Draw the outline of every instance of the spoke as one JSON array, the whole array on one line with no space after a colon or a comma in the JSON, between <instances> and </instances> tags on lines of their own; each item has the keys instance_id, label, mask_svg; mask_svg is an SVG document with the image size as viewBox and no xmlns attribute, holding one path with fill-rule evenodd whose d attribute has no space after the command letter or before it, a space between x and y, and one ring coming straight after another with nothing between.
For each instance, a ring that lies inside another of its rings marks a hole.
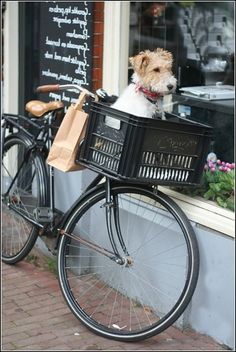
<instances>
[{"instance_id":1,"label":"spoke","mask_svg":"<svg viewBox=\"0 0 236 352\"><path fill-rule=\"evenodd\" d=\"M89 266L88 265L84 266L78 266L80 267L76 266L65 266L66 271L68 269L72 269L76 268L83 269L90 268L88 269L95 268L103 268L106 266L102 265L95 265L93 266L89 265Z\"/></svg>"},{"instance_id":2,"label":"spoke","mask_svg":"<svg viewBox=\"0 0 236 352\"><path fill-rule=\"evenodd\" d=\"M147 285L145 286L149 287L155 291L155 292L160 293L164 296L165 296L171 299L172 301L173 299L172 297L161 290L154 286L149 282L145 279L141 277L141 275L136 274L133 272L132 271L132 275L134 275L137 279L138 280L142 281L144 285Z\"/></svg>"},{"instance_id":3,"label":"spoke","mask_svg":"<svg viewBox=\"0 0 236 352\"><path fill-rule=\"evenodd\" d=\"M12 181L13 179L13 178L7 168L4 164L3 162L2 165L2 166L9 176ZM3 175L3 172L2 173Z\"/></svg>"},{"instance_id":4,"label":"spoke","mask_svg":"<svg viewBox=\"0 0 236 352\"><path fill-rule=\"evenodd\" d=\"M18 243L18 251L16 252L11 252L16 254L16 253L20 252L21 248L23 247L25 243L22 239L21 236L21 232L18 227L20 226L23 232L24 230L24 226L26 225L23 219L17 217L16 219L13 215L13 221L15 222L15 226L17 231L19 240ZM20 246L20 243L22 243L22 246ZM16 220L17 218L18 222Z\"/></svg>"},{"instance_id":5,"label":"spoke","mask_svg":"<svg viewBox=\"0 0 236 352\"><path fill-rule=\"evenodd\" d=\"M110 294L113 290L113 288L111 287L106 294L103 299L100 303L95 309L90 316L91 317L96 313L98 309ZM106 284L103 286L105 287L108 285ZM114 275L114 273L112 277L113 279Z\"/></svg>"},{"instance_id":6,"label":"spoke","mask_svg":"<svg viewBox=\"0 0 236 352\"><path fill-rule=\"evenodd\" d=\"M115 294L115 299L112 306L112 310L110 315L110 319L108 325L108 327L110 327L112 322L112 319L114 311L115 306L117 301L118 291L119 291L120 283L119 284Z\"/></svg>"},{"instance_id":7,"label":"spoke","mask_svg":"<svg viewBox=\"0 0 236 352\"><path fill-rule=\"evenodd\" d=\"M112 249L111 247L111 250L106 249L102 247L100 247L99 243L93 239L97 236L95 236L93 235L92 237L86 229L81 227L81 229L77 231L80 232L84 235L82 236L86 235L86 239L84 238L85 241L91 242L94 246L94 247L98 247L99 249L99 247L103 249L111 254L115 255L113 254L115 253L111 251ZM73 236L74 239L79 241L80 243L80 239L83 240L83 238L78 234L73 234L74 238ZM78 236L78 240L77 238Z\"/></svg>"},{"instance_id":8,"label":"spoke","mask_svg":"<svg viewBox=\"0 0 236 352\"><path fill-rule=\"evenodd\" d=\"M160 230L158 234L156 234L147 241L144 240L147 238L147 232L145 238L138 248L136 248L132 253L131 251L131 255L136 254L143 248L144 244L149 243L158 237L162 234L166 232L170 227L173 223L170 223L169 226L166 227L165 226L161 232Z\"/></svg>"},{"instance_id":9,"label":"spoke","mask_svg":"<svg viewBox=\"0 0 236 352\"><path fill-rule=\"evenodd\" d=\"M140 300L139 303L140 303L142 307L146 317L149 324L150 325L152 325L152 323L148 315L147 314L147 308L146 310L142 302ZM148 295L147 297L147 293L144 288L146 288L137 280L136 279L137 284L141 287L141 289L144 293L145 297L146 295L147 301L147 303L150 299ZM134 285L135 290L137 293L137 297L139 296L138 293L137 289L137 285Z\"/></svg>"},{"instance_id":10,"label":"spoke","mask_svg":"<svg viewBox=\"0 0 236 352\"><path fill-rule=\"evenodd\" d=\"M166 264L165 265L174 267L174 268L178 267L180 268L184 268L187 266L183 264L182 265L174 263L162 262L155 262L155 265L159 265L158 264L162 265ZM151 265L149 265L145 263L142 264L146 266L146 267L153 268L153 266Z\"/></svg>"}]
</instances>

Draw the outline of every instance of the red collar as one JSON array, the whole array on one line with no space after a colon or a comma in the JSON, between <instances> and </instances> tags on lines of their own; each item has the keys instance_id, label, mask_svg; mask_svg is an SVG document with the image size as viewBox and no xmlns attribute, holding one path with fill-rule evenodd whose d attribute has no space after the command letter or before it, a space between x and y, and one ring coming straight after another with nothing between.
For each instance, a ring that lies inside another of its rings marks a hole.
<instances>
[{"instance_id":1,"label":"red collar","mask_svg":"<svg viewBox=\"0 0 236 352\"><path fill-rule=\"evenodd\" d=\"M136 83L135 91L137 92L139 91L143 93L146 97L147 98L151 99L152 100L157 100L161 97L163 97L163 95L162 94L157 92L153 92L142 86Z\"/></svg>"}]
</instances>

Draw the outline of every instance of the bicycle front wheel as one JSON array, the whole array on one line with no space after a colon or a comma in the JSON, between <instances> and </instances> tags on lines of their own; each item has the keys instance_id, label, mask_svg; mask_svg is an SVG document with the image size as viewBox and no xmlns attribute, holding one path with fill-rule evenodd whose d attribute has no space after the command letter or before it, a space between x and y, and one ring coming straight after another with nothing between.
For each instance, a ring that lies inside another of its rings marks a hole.
<instances>
[{"instance_id":1,"label":"bicycle front wheel","mask_svg":"<svg viewBox=\"0 0 236 352\"><path fill-rule=\"evenodd\" d=\"M124 260L121 264L104 255L103 251L112 254L113 248L109 240L106 219L106 194L103 188L98 189L78 205L68 219L58 250L58 264L59 280L63 295L72 312L89 328L102 336L123 341L132 341L144 339L158 334L174 323L180 316L187 306L193 294L197 281L199 266L199 256L196 238L190 223L179 207L168 197L160 192L154 193L152 189L144 189L139 186L113 185L111 192L113 204L109 204L113 213L112 220L112 230L118 251L123 254ZM82 239L88 240L89 246Z\"/></svg>"},{"instance_id":2,"label":"bicycle front wheel","mask_svg":"<svg viewBox=\"0 0 236 352\"><path fill-rule=\"evenodd\" d=\"M30 143L27 139L20 135L12 135L6 138L3 148L2 167L2 261L8 264L14 264L25 258L33 247L38 235L38 228L33 225L22 216L23 215L30 219L34 219L33 210L44 205L46 198L46 193L45 168L42 157L38 154L35 154L31 152L27 153L29 149Z\"/></svg>"}]
</instances>

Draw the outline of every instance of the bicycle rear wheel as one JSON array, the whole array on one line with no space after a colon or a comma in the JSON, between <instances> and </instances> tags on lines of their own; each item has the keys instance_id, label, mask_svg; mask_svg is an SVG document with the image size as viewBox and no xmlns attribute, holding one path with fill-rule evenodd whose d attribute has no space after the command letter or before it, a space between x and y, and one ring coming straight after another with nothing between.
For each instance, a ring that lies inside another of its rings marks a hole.
<instances>
[{"instance_id":1,"label":"bicycle rear wheel","mask_svg":"<svg viewBox=\"0 0 236 352\"><path fill-rule=\"evenodd\" d=\"M132 341L144 339L160 333L177 320L186 308L193 294L197 282L199 267L199 256L196 238L190 223L179 207L168 197L160 192L155 193L151 190L144 189L139 186L116 185L112 187L111 192L114 203L109 205L115 214L112 223L113 232L122 234L123 243L115 238L117 247L124 258L124 264L121 265L102 254L104 248L108 254L113 251L107 234L105 190L100 188L82 201L78 205L71 214L65 226L65 233L62 237L58 251L58 270L60 286L65 299L72 312L90 329L105 337L123 341ZM93 244L95 249L85 244L81 239L86 239ZM65 234L74 236L74 240ZM124 254L124 244L127 251Z\"/></svg>"},{"instance_id":2,"label":"bicycle rear wheel","mask_svg":"<svg viewBox=\"0 0 236 352\"><path fill-rule=\"evenodd\" d=\"M32 220L34 217L33 212L35 208L45 205L46 193L45 168L42 157L38 153L27 152L31 143L24 136L17 135L12 135L6 138L3 148L2 167L2 261L8 264L14 264L25 258L33 247L38 235L38 228L21 216L23 214Z\"/></svg>"}]
</instances>

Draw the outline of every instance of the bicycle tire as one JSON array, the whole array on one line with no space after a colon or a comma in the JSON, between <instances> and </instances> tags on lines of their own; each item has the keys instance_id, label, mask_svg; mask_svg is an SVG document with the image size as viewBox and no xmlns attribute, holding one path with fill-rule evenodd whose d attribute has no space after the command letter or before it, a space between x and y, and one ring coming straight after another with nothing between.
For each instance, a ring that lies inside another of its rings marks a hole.
<instances>
[{"instance_id":1,"label":"bicycle tire","mask_svg":"<svg viewBox=\"0 0 236 352\"><path fill-rule=\"evenodd\" d=\"M38 236L39 229L26 220L18 213L9 207L10 205L23 212L28 216L32 218L32 213L34 208L43 206L46 201L46 171L44 161L41 155L36 152L30 152L26 159L22 162L22 157L24 156L27 149L31 144L31 141L21 134L13 134L6 137L3 146L2 169L2 261L8 264L14 264L24 259L29 253L33 247ZM7 191L8 185L16 177L9 195L4 195ZM15 175L19 172L17 176Z\"/></svg>"},{"instance_id":2,"label":"bicycle tire","mask_svg":"<svg viewBox=\"0 0 236 352\"><path fill-rule=\"evenodd\" d=\"M174 201L159 191L155 194L151 189L144 189L137 185L128 186L120 184L112 186L111 195L119 197L119 217L124 241L130 254L133 258L133 263L128 267L119 265L88 248L83 244L70 238L67 234L79 235L97 243L108 251L112 249L108 241L105 222L103 216L106 193L104 188L99 188L79 202L70 215L64 227L66 234L62 235L58 250L58 276L61 290L67 304L75 316L91 330L101 336L121 341L137 341L151 337L163 331L175 322L185 310L191 299L197 283L199 268L199 254L197 241L192 226L184 213ZM155 236L150 236L150 231L156 231ZM97 223L92 224L95 214ZM148 252L143 251L146 244ZM134 220L131 227L130 220ZM148 230L144 230L147 224Z\"/></svg>"}]
</instances>

